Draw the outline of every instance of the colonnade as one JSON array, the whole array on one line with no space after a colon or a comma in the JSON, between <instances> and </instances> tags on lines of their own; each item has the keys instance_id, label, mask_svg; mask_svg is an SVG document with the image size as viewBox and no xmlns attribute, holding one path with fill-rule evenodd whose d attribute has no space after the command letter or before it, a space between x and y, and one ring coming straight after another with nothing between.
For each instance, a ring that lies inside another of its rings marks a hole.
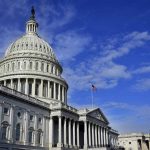
<instances>
[{"instance_id":1,"label":"colonnade","mask_svg":"<svg viewBox=\"0 0 150 150\"><path fill-rule=\"evenodd\" d=\"M73 147L77 147L81 146L79 144L79 138L80 140L79 133L79 122L75 120L60 116L58 116L58 133L57 135L55 132L54 127L54 117L50 117L49 128L50 129L49 140L50 147L71 147L69 148ZM58 138L57 142L57 144L55 140L57 137L58 134Z\"/></svg>"},{"instance_id":2,"label":"colonnade","mask_svg":"<svg viewBox=\"0 0 150 150\"><path fill-rule=\"evenodd\" d=\"M100 147L104 147L109 145L109 132L107 127L100 126L91 122L89 122L85 121L84 124L84 145L85 149L87 147L91 148L89 147L96 147L94 148Z\"/></svg>"},{"instance_id":3,"label":"colonnade","mask_svg":"<svg viewBox=\"0 0 150 150\"><path fill-rule=\"evenodd\" d=\"M18 78L16 79L8 79L0 82L3 84L3 85L16 90L25 94L30 95L34 97L36 96L38 97L45 98L56 99L61 101L65 103L66 103L67 95L67 90L65 86L57 82L53 81L45 80L41 79L29 78Z\"/></svg>"},{"instance_id":4,"label":"colonnade","mask_svg":"<svg viewBox=\"0 0 150 150\"><path fill-rule=\"evenodd\" d=\"M50 143L50 147L68 147L70 148L75 147L87 149L88 148L92 148L105 147L109 145L109 138L108 140L109 134L108 129L105 127L100 126L86 121L82 122L71 119L69 119L65 117L60 116L56 117L50 117L49 127L50 131L49 137ZM58 133L55 132L54 125L54 118L58 120ZM81 133L85 132L84 133L84 134Z\"/></svg>"}]
</instances>

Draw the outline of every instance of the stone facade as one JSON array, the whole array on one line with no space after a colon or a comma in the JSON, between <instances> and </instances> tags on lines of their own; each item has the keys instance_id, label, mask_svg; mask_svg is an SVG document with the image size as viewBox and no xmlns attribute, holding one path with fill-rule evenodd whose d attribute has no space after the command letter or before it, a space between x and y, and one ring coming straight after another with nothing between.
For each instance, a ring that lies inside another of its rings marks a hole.
<instances>
[{"instance_id":1,"label":"stone facade","mask_svg":"<svg viewBox=\"0 0 150 150\"><path fill-rule=\"evenodd\" d=\"M26 34L11 44L6 51L5 56L0 62L0 150L30 150L73 149L114 149L117 145L118 132L112 129L111 128L107 119L100 108L93 108L77 109L72 107L67 104L67 95L68 85L61 75L63 70L49 44L42 39L37 33L38 26L35 17L35 12L32 8L32 14L26 25Z\"/></svg>"},{"instance_id":2,"label":"stone facade","mask_svg":"<svg viewBox=\"0 0 150 150\"><path fill-rule=\"evenodd\" d=\"M119 135L118 140L118 146L121 147L126 150L149 150L150 148L150 134L137 133L133 133L131 134L127 134Z\"/></svg>"}]
</instances>

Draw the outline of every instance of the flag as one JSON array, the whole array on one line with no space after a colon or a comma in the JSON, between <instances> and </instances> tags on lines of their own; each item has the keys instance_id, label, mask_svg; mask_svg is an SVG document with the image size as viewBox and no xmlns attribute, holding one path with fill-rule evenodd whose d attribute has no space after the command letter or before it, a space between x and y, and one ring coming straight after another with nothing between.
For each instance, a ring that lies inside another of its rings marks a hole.
<instances>
[{"instance_id":1,"label":"flag","mask_svg":"<svg viewBox=\"0 0 150 150\"><path fill-rule=\"evenodd\" d=\"M92 90L95 91L96 91L96 89L95 85L92 84Z\"/></svg>"}]
</instances>

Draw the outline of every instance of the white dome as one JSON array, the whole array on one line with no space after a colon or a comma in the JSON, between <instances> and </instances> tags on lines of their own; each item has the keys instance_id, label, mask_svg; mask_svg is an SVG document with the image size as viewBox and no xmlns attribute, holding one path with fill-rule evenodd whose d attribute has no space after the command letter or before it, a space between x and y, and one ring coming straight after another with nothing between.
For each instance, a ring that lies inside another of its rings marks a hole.
<instances>
[{"instance_id":1,"label":"white dome","mask_svg":"<svg viewBox=\"0 0 150 150\"><path fill-rule=\"evenodd\" d=\"M21 56L19 55L25 54L27 55L28 53L31 57L33 55L45 57L56 61L56 58L52 49L48 43L41 38L36 34L27 34L23 36L10 45L6 51L5 56L6 57Z\"/></svg>"}]
</instances>

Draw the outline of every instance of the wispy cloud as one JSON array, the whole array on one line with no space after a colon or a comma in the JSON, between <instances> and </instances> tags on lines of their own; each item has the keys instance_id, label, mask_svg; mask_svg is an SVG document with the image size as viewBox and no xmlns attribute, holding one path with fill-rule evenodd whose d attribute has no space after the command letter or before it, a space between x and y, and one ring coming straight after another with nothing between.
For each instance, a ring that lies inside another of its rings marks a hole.
<instances>
[{"instance_id":1,"label":"wispy cloud","mask_svg":"<svg viewBox=\"0 0 150 150\"><path fill-rule=\"evenodd\" d=\"M114 102L111 102L107 103L102 106L110 120L111 124L114 128L118 129L120 133L135 132L148 132L146 129L149 127L150 123L149 118L150 120L150 106L144 105L144 104L140 106L135 105L126 103ZM116 114L112 111L116 111L117 112ZM122 111L121 112L121 113L118 112Z\"/></svg>"},{"instance_id":2,"label":"wispy cloud","mask_svg":"<svg viewBox=\"0 0 150 150\"><path fill-rule=\"evenodd\" d=\"M141 91L149 91L150 89L150 78L145 78L143 79L137 80L135 85L131 86L135 89Z\"/></svg>"},{"instance_id":3,"label":"wispy cloud","mask_svg":"<svg viewBox=\"0 0 150 150\"><path fill-rule=\"evenodd\" d=\"M102 89L111 88L117 85L119 80L122 79L128 79L132 77L132 71L128 70L127 66L119 64L115 62L116 59L128 54L131 50L141 47L148 41L150 40L150 34L147 32L132 32L132 33L125 35L124 36L119 38L109 39L103 44L101 44L101 48L98 53L98 46L97 49L98 55L97 55L90 57L89 57L87 61L82 62L74 67L74 69L73 70L70 66L66 66L64 71L64 76L69 80L69 84L71 87L71 89L82 90L89 88L89 83L91 82L95 83L98 88L104 88ZM62 48L62 52L63 54L63 50Z\"/></svg>"},{"instance_id":4,"label":"wispy cloud","mask_svg":"<svg viewBox=\"0 0 150 150\"><path fill-rule=\"evenodd\" d=\"M58 56L60 61L65 61L74 59L74 57L78 55L80 53L84 51L89 47L86 46L90 46L91 40L92 40L90 36L81 34L82 33L78 33L74 31L69 31L59 34L56 35L53 42L54 42L54 46L56 50L56 52Z\"/></svg>"}]
</instances>

